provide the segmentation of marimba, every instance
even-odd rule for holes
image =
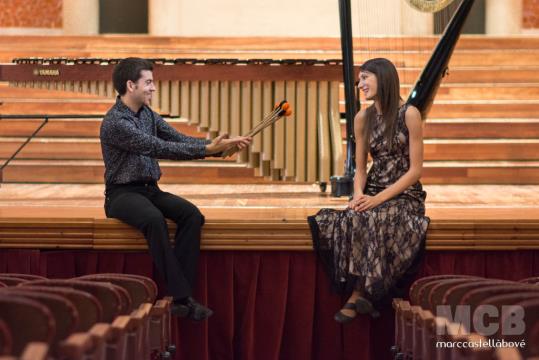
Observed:
[[[286,98],[293,110],[293,115],[276,123],[255,137],[251,146],[237,156],[237,160],[257,170],[255,174],[277,180],[294,180],[300,182],[328,182],[331,175],[341,175],[344,169],[339,104],[339,88],[342,81],[342,65],[340,60],[278,60],[262,59],[248,60],[226,59],[151,59],[154,64],[154,77],[156,88],[151,107],[163,115],[186,118],[201,131],[210,133],[212,137],[221,133],[228,133],[232,136],[244,134],[272,110],[274,104]],[[107,97],[116,97],[111,80],[112,70],[118,59],[76,59],[54,58],[50,59],[31,58],[27,59],[15,59],[12,64],[0,65],[0,81],[7,81],[13,86],[89,93]]]

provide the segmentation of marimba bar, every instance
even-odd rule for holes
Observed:
[[[154,64],[154,77],[156,89],[151,106],[161,114],[176,117],[186,118],[201,131],[208,132],[213,136],[226,132],[233,136],[246,133],[273,109],[274,104],[286,98],[293,110],[293,116],[284,118],[254,137],[253,144],[238,155],[236,160],[256,169],[255,174],[277,180],[294,180],[300,182],[328,182],[331,175],[341,175],[344,170],[339,105],[339,87],[342,80],[342,64],[337,60],[278,60],[262,59],[248,60],[226,59],[177,59],[173,60],[151,59]],[[111,80],[112,70],[118,59],[70,59],[56,58],[50,59],[31,58],[27,59],[15,59],[13,64],[0,65],[0,81],[8,81],[13,86],[88,93],[106,97],[116,97]]]

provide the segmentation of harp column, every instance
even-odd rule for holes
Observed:
[[[62,5],[63,27],[63,35],[95,35],[99,33],[99,0],[64,0]]]
[[[486,35],[511,35],[520,34],[522,30],[522,22],[523,0],[486,0]]]
[[[149,35],[158,36],[180,36],[182,32],[182,23],[180,20],[180,13],[181,15],[183,1],[179,0],[149,0],[148,5],[148,25]]]

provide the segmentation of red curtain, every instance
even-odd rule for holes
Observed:
[[[339,326],[332,317],[346,299],[331,293],[327,278],[312,252],[265,252],[214,251],[202,253],[199,270],[199,282],[195,297],[213,309],[215,313],[207,322],[197,323],[179,318],[174,324],[175,342],[178,348],[177,359],[261,360],[268,359],[391,359],[389,349],[393,341],[393,314],[390,307],[383,309],[381,318],[373,322],[365,315],[347,326]],[[134,273],[154,277],[163,292],[163,285],[154,272],[150,256],[144,252],[5,250],[0,250],[0,272],[32,273],[54,278],[66,278],[101,272]],[[483,251],[439,252],[430,251],[426,254],[418,276],[455,273],[516,280],[531,276],[539,276],[539,251],[521,251],[487,252]]]

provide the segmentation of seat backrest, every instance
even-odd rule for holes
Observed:
[[[95,296],[101,305],[103,312],[103,321],[110,322],[122,312],[122,296],[115,286],[109,283],[100,283],[91,281],[75,280],[38,280],[36,281],[32,281],[22,284],[22,286],[34,286],[69,287],[87,292]]]
[[[7,325],[11,332],[13,340],[12,354],[17,356],[20,355],[27,343],[34,341],[44,342],[50,345],[55,334],[55,323],[51,312],[46,306],[34,300],[16,296],[4,294],[0,294],[0,317]]]
[[[158,293],[158,288],[156,283],[150,278],[145,276],[133,274],[119,274],[121,275],[134,278],[143,281],[147,286],[150,291],[150,295],[153,300],[157,299]]]
[[[0,320],[0,355],[7,355],[11,354],[12,349],[13,345],[13,339],[12,334],[7,324],[1,318]]]
[[[117,291],[120,296],[120,314],[128,314],[131,310],[132,312],[132,301],[131,297],[129,293],[125,288],[115,284],[108,282],[100,282],[98,283],[104,283],[108,284]]]
[[[28,280],[21,278],[10,276],[0,276],[0,282],[1,282],[8,286],[16,286],[21,283],[28,281]]]
[[[428,276],[418,279],[411,285],[409,293],[410,301],[411,305],[420,305],[420,301],[419,299],[422,288],[427,284],[431,282],[435,282],[439,280],[464,277],[470,277],[466,275],[455,275],[449,274],[447,275],[440,275]]]
[[[531,277],[523,279],[518,281],[520,283],[525,283],[535,285],[539,285],[539,276],[534,276],[536,277]]]
[[[422,303],[423,308],[429,310],[434,311],[437,305],[441,305],[445,294],[447,290],[457,285],[476,282],[485,280],[482,278],[478,278],[468,277],[464,278],[460,278],[448,279],[444,279],[440,280],[435,284],[431,287],[429,291],[425,291],[422,297]]]
[[[96,323],[101,321],[103,309],[95,296],[88,292],[67,287],[43,286],[35,286],[30,286],[20,287],[28,290],[46,293],[58,294],[70,300],[76,308],[79,315],[79,322],[74,331],[77,332],[82,332],[87,331]]]
[[[56,346],[59,342],[64,339],[75,330],[79,320],[79,314],[73,303],[68,299],[60,295],[48,293],[43,293],[26,289],[22,287],[11,287],[0,289],[0,293],[10,296],[18,296],[34,300],[46,306],[50,311],[55,321],[56,327],[55,335],[52,341],[52,347]]]
[[[454,286],[450,288],[446,291],[441,304],[450,305],[453,311],[459,303],[460,305],[462,299],[468,292],[472,290],[486,287],[495,285],[508,284],[516,284],[511,281],[500,280],[496,279],[483,279],[483,281],[477,281],[465,283]]]
[[[144,281],[132,277],[120,276],[113,274],[93,274],[80,277],[77,279],[94,281],[109,282],[119,286],[127,290],[131,298],[132,303],[132,307],[131,311],[137,308],[144,303],[152,303],[156,300],[152,296],[152,291]]]
[[[533,298],[529,298],[513,305],[521,306],[524,311],[524,315],[522,319],[524,322],[524,328],[525,330],[523,334],[509,335],[502,335],[504,339],[508,341],[519,342],[523,339],[527,345],[520,349],[520,351],[524,358],[539,357],[539,298],[535,297]],[[501,323],[502,325],[507,321],[512,322],[512,314],[508,313],[502,313],[501,318]]]
[[[470,305],[472,314],[478,306],[484,303],[485,300],[494,296],[514,293],[535,292],[539,294],[539,287],[531,286],[527,286],[524,284],[517,283],[513,284],[497,284],[489,286],[473,289],[467,292],[462,298],[460,304],[465,305]]]
[[[149,277],[135,274],[119,273],[101,273],[97,275],[111,275],[117,277],[133,278],[144,282],[146,285],[151,294],[150,294],[153,299],[156,299],[158,294],[158,288],[156,283],[150,278]]]
[[[3,287],[7,287],[8,285],[1,281],[0,282],[0,288]]]
[[[30,280],[44,280],[48,278],[38,275],[30,274],[10,273],[0,273],[0,276],[7,277],[13,277],[21,279]]]

